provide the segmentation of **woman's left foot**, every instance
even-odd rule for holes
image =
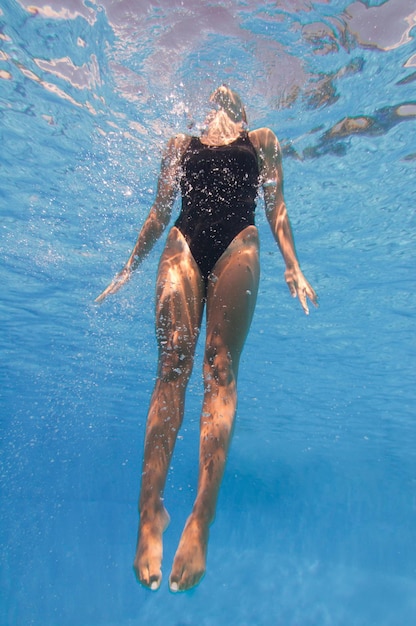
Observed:
[[[188,519],[181,537],[177,551],[175,555],[169,582],[170,590],[173,592],[188,590],[198,584],[205,573],[206,563],[206,557],[208,538],[208,524],[199,522],[192,514]]]

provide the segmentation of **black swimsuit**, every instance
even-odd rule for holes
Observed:
[[[180,182],[182,197],[182,208],[175,225],[184,236],[206,284],[216,262],[237,234],[250,225],[254,225],[254,215],[259,179],[259,171],[257,154],[246,132],[228,145],[212,146],[204,145],[197,136],[192,138],[182,160],[183,173]]]

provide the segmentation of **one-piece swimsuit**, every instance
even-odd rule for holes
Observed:
[[[209,276],[213,271],[215,264],[234,238],[249,225],[254,225],[254,217],[259,181],[259,170],[257,152],[245,131],[234,141],[227,145],[211,146],[202,143],[198,137],[193,137],[182,159],[182,174],[180,182],[182,201],[181,213],[174,224],[185,237],[206,285]]]

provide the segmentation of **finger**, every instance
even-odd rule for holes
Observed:
[[[102,292],[96,299],[95,297],[94,303],[99,304],[104,300],[106,296],[105,292]]]
[[[294,282],[290,281],[287,281],[287,284],[292,297],[296,298],[297,294],[297,290],[295,285]]]
[[[307,303],[306,293],[306,289],[304,289],[298,291],[298,296],[302,307],[306,315],[309,315],[309,309]]]
[[[114,289],[114,285],[112,284],[111,284],[96,298],[94,302],[98,304],[100,304],[109,294],[113,293]]]
[[[307,294],[309,298],[316,308],[317,307],[319,306],[318,301],[318,297],[315,291],[311,287],[307,290]]]

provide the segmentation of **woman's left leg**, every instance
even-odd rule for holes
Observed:
[[[186,590],[198,583],[205,571],[206,555],[209,527],[214,518],[218,493],[224,470],[237,403],[237,376],[240,357],[255,309],[259,280],[259,248],[257,228],[250,225],[235,238],[216,264],[208,287],[207,300],[207,333],[204,362],[204,401],[200,426],[200,452],[198,490],[192,513],[186,523],[175,558],[170,578],[170,586],[173,591]]]

